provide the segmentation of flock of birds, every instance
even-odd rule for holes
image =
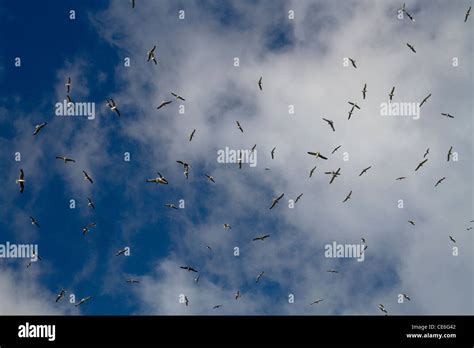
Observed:
[[[163,185],[168,185],[168,180],[158,171],[157,177],[144,180],[148,183],[153,183]],[[20,193],[24,192],[26,180],[24,170],[20,169],[16,184],[18,184]],[[120,118],[121,114],[114,99],[106,99],[106,106]],[[147,61],[158,65],[156,49],[156,44],[147,53]],[[330,176],[329,184],[342,175],[340,167],[335,170],[327,171],[323,173]],[[429,148],[425,152],[422,159],[414,168],[414,173],[419,170],[428,162]],[[357,102],[347,101],[351,107],[348,113],[348,121],[356,110],[361,110],[361,106]],[[191,166],[189,163],[180,160],[176,162],[183,167],[184,175],[188,180]],[[72,80],[69,76],[65,85],[67,101],[72,102],[70,94],[72,89]],[[308,151],[307,154],[317,159],[327,161],[329,157],[316,151]],[[283,193],[272,199],[269,209],[274,209],[284,197]],[[35,126],[33,135],[37,137],[47,125],[46,121]],[[82,228],[82,233],[85,237],[97,224],[92,222]],[[59,155],[54,158],[62,161],[66,164],[77,162],[73,159],[63,155]],[[195,273],[199,272],[195,266],[186,265],[179,267],[188,272]],[[321,119],[328,124],[332,131],[336,133],[335,121],[325,118]],[[171,104],[173,99],[161,101],[156,109],[159,110]],[[93,178],[86,170],[82,170],[85,181],[94,184]],[[269,234],[254,237],[252,241],[264,242],[269,238]],[[404,3],[401,10],[412,22],[416,20],[407,10]],[[77,307],[87,302],[93,298],[87,295],[74,305]],[[56,298],[56,303],[66,296],[67,292],[63,287]],[[185,102],[185,97],[171,91],[171,96],[180,101]],[[31,224],[40,229],[39,221],[30,215]],[[445,156],[448,163],[451,159],[453,152],[452,145]],[[266,272],[262,271],[255,277],[255,283],[259,283]],[[129,278],[124,281],[129,284],[141,283],[139,279]],[[261,76],[257,82],[258,89],[263,92],[263,77]],[[391,103],[395,94],[395,86],[387,94]],[[364,84],[362,91],[362,99],[365,100],[367,95],[367,84]],[[360,171],[359,177],[365,174],[373,167],[370,165]],[[88,208],[95,210],[95,205],[92,199],[88,197]],[[447,178],[443,176],[434,183],[435,189]],[[423,106],[431,96],[431,92],[420,102],[419,107]],[[236,127],[241,133],[245,132],[240,122],[236,120]],[[348,202],[352,195],[351,189],[342,201],[344,203]],[[179,209],[174,203],[167,203],[164,207],[172,209]],[[407,47],[414,53],[418,53],[413,44],[406,43]],[[213,176],[209,174],[204,175],[212,184],[216,182]],[[116,256],[124,255],[127,251],[127,247],[116,252]],[[382,303],[378,307],[383,313],[388,314],[388,310]],[[349,58],[352,67],[357,70],[356,59]],[[471,9],[470,5],[465,14],[464,22],[467,22]],[[187,140],[192,141],[196,132],[194,128]],[[275,158],[276,146],[270,152],[271,160]],[[316,299],[310,305],[320,304],[325,299]],[[316,165],[308,172],[311,179],[316,169]],[[368,248],[365,238],[361,238],[364,247],[363,252]],[[234,297],[237,301],[242,295],[238,289]],[[451,119],[455,117],[448,113],[440,113],[443,116]],[[294,199],[295,204],[302,198],[303,192]],[[224,229],[232,229],[231,224],[223,223]],[[184,303],[187,307],[190,301],[187,296],[184,296]],[[395,178],[397,181],[406,179],[406,175]],[[239,157],[237,161],[240,169],[242,168],[242,161]],[[456,244],[455,238],[449,234],[449,240]],[[338,145],[330,154],[334,154],[342,145]],[[336,270],[328,269],[327,273],[340,273]],[[410,225],[415,226],[415,220],[407,220]],[[407,301],[412,299],[403,292],[403,296]],[[213,309],[221,308],[223,304],[216,304]],[[200,278],[198,274],[193,280],[198,283]],[[132,8],[135,8],[135,1],[131,0]],[[251,149],[252,153],[256,148],[256,144]],[[474,227],[467,227],[468,232]],[[212,250],[211,246],[207,246],[208,250]],[[31,267],[31,261],[26,266]],[[474,219],[469,222],[474,224]],[[38,260],[42,260],[37,254]]]

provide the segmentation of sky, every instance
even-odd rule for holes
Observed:
[[[473,314],[473,218],[473,42],[472,17],[464,20],[471,1],[407,1],[403,13],[402,2],[366,0],[156,1],[136,0],[134,9],[129,0],[93,1],[0,1],[0,178],[4,184],[0,200],[0,244],[36,244],[41,259],[27,267],[29,258],[0,258],[0,314],[107,315],[384,315],[378,304],[383,304],[389,315]],[[71,77],[71,101],[95,107],[93,117],[57,115],[57,104],[67,99],[67,78]],[[218,161],[219,150],[249,150],[255,145],[256,166]],[[347,255],[336,258],[326,257],[325,247],[332,244],[366,246],[363,262]],[[407,115],[384,116],[381,105],[419,105],[429,95],[422,107]],[[148,182],[159,172],[170,182],[167,186]],[[26,175],[23,194],[16,183],[21,168]],[[112,97],[120,113],[120,117],[105,104]],[[178,160],[190,164],[188,180]],[[55,156],[68,156],[76,161],[66,164]],[[93,222],[97,224],[84,236],[82,228]],[[341,171],[331,184],[328,171]],[[155,46],[156,65],[147,54]],[[56,302],[60,289],[66,289],[66,297]],[[34,135],[35,126],[45,121],[47,125]],[[284,193],[283,198],[270,210],[274,198]],[[84,179],[83,169],[93,178],[93,184]],[[307,152],[320,152],[326,159],[314,157]],[[350,101],[357,104],[349,120]],[[178,209],[166,208],[167,203],[181,204]],[[115,255],[127,247],[131,255]],[[180,266],[191,266],[199,272],[189,272]],[[80,299],[90,297],[89,302],[76,306]],[[334,121],[334,132],[323,118]],[[162,101],[173,102],[157,110]],[[31,225],[30,215],[41,225]],[[253,238],[269,235],[263,242]],[[127,278],[140,281],[129,285]],[[91,197],[95,210],[87,205]]]

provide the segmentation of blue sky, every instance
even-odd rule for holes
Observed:
[[[466,63],[472,61],[472,20],[462,22],[470,1],[409,1],[406,8],[417,20],[397,19],[400,4],[393,1],[139,1],[133,10],[128,1],[49,1],[0,2],[2,48],[0,52],[0,177],[5,184],[0,200],[0,243],[37,243],[43,260],[26,269],[26,259],[0,259],[0,313],[114,315],[135,314],[381,314],[376,305],[383,303],[393,314],[472,314],[472,233],[466,230],[472,217],[472,67]],[[419,102],[431,92],[433,96],[422,109],[420,120],[380,116],[380,107],[395,84],[396,102]],[[66,98],[66,80],[71,76],[73,101],[95,103],[96,119],[54,116],[54,105]],[[366,237],[368,249],[365,261],[324,258],[324,245],[335,242],[356,244]],[[216,152],[222,148],[249,149],[257,143],[258,164],[255,168],[217,163]],[[62,287],[79,299],[90,295],[94,299],[78,308],[65,301],[53,302]],[[20,195],[15,180],[21,167],[26,175],[26,191]],[[347,121],[348,101],[357,101],[363,108]],[[167,186],[144,182],[155,177],[158,170],[170,181]],[[121,113],[120,119],[105,106],[105,99],[114,98]],[[201,278],[196,285],[193,275],[178,268],[185,265],[196,266]],[[431,148],[428,165],[413,173],[427,148]],[[177,160],[191,163],[190,179],[186,181]],[[343,174],[330,185],[326,172],[341,167]],[[147,62],[147,51],[156,44],[158,64]],[[317,150],[331,158],[326,161],[313,159],[305,152]],[[185,200],[185,209],[166,209],[163,204]],[[445,156],[451,145],[460,159],[446,163]],[[342,66],[344,57],[355,57],[358,69]],[[273,210],[268,210],[273,198],[284,192],[284,200]],[[453,256],[449,235],[455,236],[461,255]],[[397,304],[397,294],[410,293],[411,303]],[[59,154],[74,158],[77,162],[65,164],[55,159]],[[93,221],[98,225],[83,237],[82,227]],[[36,123],[49,122],[37,136],[32,135]],[[132,249],[129,257],[114,255],[126,245]],[[82,169],[93,175],[94,185],[83,180]],[[177,300],[182,293],[191,299],[188,308]],[[322,117],[335,120],[336,132],[332,132]],[[288,200],[305,193],[293,210]],[[172,99],[171,91],[184,95],[185,103]],[[267,233],[271,238],[261,243],[251,239]],[[174,100],[170,105],[156,111],[161,100]],[[360,91],[366,82],[369,96],[363,101]],[[42,228],[32,226],[28,217],[35,216]],[[354,195],[348,203],[340,203],[351,189]],[[447,180],[434,190],[433,184],[444,175]],[[418,50],[414,55],[405,45],[411,41]],[[93,198],[96,210],[87,207],[87,196]],[[372,169],[360,178],[358,172],[371,164]],[[452,68],[452,57],[459,57],[460,67]],[[321,306],[308,305],[318,298],[325,298]],[[20,164],[13,160],[17,150],[23,155]],[[125,284],[127,278],[140,279],[140,284]],[[216,185],[206,181],[207,172],[215,177]],[[21,57],[22,67],[14,67],[14,57]],[[455,115],[454,120],[440,116],[441,111]],[[254,278],[262,271],[266,272],[258,285]],[[76,209],[69,209],[69,199],[76,199]],[[316,165],[316,175],[310,179],[307,173]],[[192,143],[187,138],[193,129],[197,130]],[[240,58],[240,68],[233,67],[234,57]],[[394,177],[406,175],[407,181],[396,182]],[[69,10],[75,10],[76,20],[69,20]],[[131,154],[131,162],[123,161],[125,151]],[[397,209],[398,199],[405,201],[405,208]],[[185,10],[185,20],[178,19],[179,10]],[[269,152],[276,146],[276,158],[272,160]],[[295,303],[287,303],[290,293],[296,297]],[[263,92],[256,84],[263,75]],[[288,11],[295,11],[295,19],[288,19]],[[289,105],[295,106],[295,114],[288,114]],[[240,120],[244,134],[234,125]],[[223,229],[224,222],[232,225],[232,230]],[[436,279],[438,288],[426,286]],[[338,269],[338,274],[327,273],[326,269]],[[343,146],[334,154],[330,153],[338,144]],[[244,295],[234,301],[237,289]],[[185,107],[185,114],[178,113],[180,104]],[[132,66],[122,64],[128,56]],[[241,256],[232,254],[237,245]],[[414,229],[406,220],[416,220]],[[211,307],[224,304],[217,312]]]

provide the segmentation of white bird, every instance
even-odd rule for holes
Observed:
[[[410,297],[406,294],[405,293],[401,294],[403,295],[403,297],[409,301],[411,301]]]
[[[340,175],[340,169],[339,167],[337,171],[324,172],[326,173],[324,174],[328,174],[333,176],[332,177],[330,181],[330,185],[333,182],[336,177]]]
[[[450,240],[455,243],[456,243],[456,240],[451,236],[449,236]]]
[[[231,229],[232,228],[230,224],[224,223],[223,226],[225,229]]]
[[[162,176],[158,171],[157,173],[158,175],[159,176],[153,179],[147,179],[146,182],[153,182],[157,184],[168,184],[168,182],[166,178]]]
[[[121,116],[116,104],[115,102],[111,97],[110,101],[109,99],[106,99],[106,104],[110,109],[111,111],[116,112],[119,117]]]
[[[208,175],[210,174],[205,174],[205,175],[209,180],[210,181],[214,183],[215,183],[215,181],[213,177],[214,176]]]
[[[43,128],[47,125],[47,122],[46,122],[39,124],[35,126],[35,129],[33,135],[37,135],[42,129]]]
[[[20,169],[19,176],[19,177],[20,178],[16,179],[16,183],[19,185],[20,189],[20,193],[23,193],[24,189],[24,184],[25,182],[23,169]]]
[[[56,156],[56,160],[57,159],[63,160],[65,164],[68,162],[70,162],[75,163],[76,161],[74,159],[63,156]]]
[[[171,92],[171,95],[175,97],[175,98],[180,100],[185,101],[185,99],[181,96],[175,93]]]
[[[36,225],[39,229],[40,227],[40,226],[37,221],[34,217],[30,216],[31,224],[34,225]]]
[[[147,52],[147,61],[153,60],[153,61],[157,66],[157,62],[155,54],[156,45],[155,44],[151,50]]]
[[[283,192],[279,197],[275,198],[272,200],[272,204],[270,208],[268,209],[271,209],[283,198],[284,194]]]
[[[157,108],[157,110],[161,109],[163,107],[172,103],[172,101],[162,101],[161,103]]]
[[[388,313],[386,309],[383,304],[379,304],[379,306],[378,306],[381,311],[387,314]]]
[[[90,198],[86,198],[88,199],[88,206],[93,209],[95,210],[95,206],[93,202]]]
[[[166,208],[174,209],[178,209],[178,207],[173,203],[168,203],[164,205]]]
[[[84,179],[89,181],[92,185],[93,183],[93,181],[90,175],[84,170],[83,169]]]
[[[60,291],[61,292],[57,295],[56,302],[57,302],[63,297],[65,296],[66,291],[63,287]]]
[[[67,89],[67,94],[71,93],[70,92],[71,86],[71,77],[68,77],[67,83],[65,85]]]
[[[264,271],[263,271],[257,276],[256,281],[256,283],[258,283],[263,275],[264,275]]]
[[[180,160],[176,161],[176,162],[182,165],[184,170],[184,174],[187,180],[189,177],[189,173],[190,165],[187,163],[183,161]]]
[[[242,127],[241,126],[239,121],[236,121],[237,128],[243,133],[244,132]]]
[[[239,290],[238,290],[235,295],[235,300],[239,299],[241,296],[241,294]]]
[[[85,303],[90,300],[91,300],[92,297],[91,296],[87,296],[87,297],[81,299],[79,303],[75,304],[76,307],[81,305]]]
[[[89,232],[91,228],[96,226],[96,224],[97,223],[93,222],[82,228],[83,235],[85,235]]]
[[[330,127],[331,127],[334,132],[335,132],[334,123],[334,121],[324,118],[321,118],[326,122],[327,122]]]

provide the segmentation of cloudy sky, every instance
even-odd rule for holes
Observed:
[[[403,2],[366,0],[160,1],[137,0],[133,9],[129,1],[28,1],[1,2],[0,95],[0,178],[4,184],[0,200],[0,243],[37,244],[42,259],[28,267],[26,259],[0,258],[0,314],[305,314],[382,315],[378,307],[381,302],[390,314],[473,314],[473,224],[473,117],[472,18],[463,21],[471,1],[406,1],[406,11],[415,21],[399,10]],[[70,96],[74,102],[95,106],[95,118],[56,116],[56,103],[65,101],[68,76],[72,82]],[[251,149],[256,143],[256,166],[217,162],[219,149]],[[367,246],[362,263],[351,257],[326,258],[326,244],[360,244],[363,237]],[[380,107],[388,104],[391,87],[395,87],[392,105],[419,105],[429,94],[418,115],[385,116]],[[159,172],[170,182],[167,186],[144,182]],[[25,191],[21,194],[15,181],[21,168],[25,173]],[[70,294],[79,299],[92,295],[92,300],[76,308],[70,301]],[[113,98],[120,112],[120,117],[106,106],[106,98]],[[157,64],[147,60],[147,53],[154,45]],[[164,204],[184,202],[184,209],[167,209]],[[178,160],[191,164],[188,180]],[[85,237],[81,229],[94,221],[97,225]],[[61,288],[67,289],[67,298],[54,302]],[[55,156],[69,156],[77,162],[65,164]],[[358,105],[348,121],[349,101]],[[406,293],[412,299],[399,304],[399,294]],[[35,137],[35,124],[48,123]],[[342,173],[330,184],[330,170]],[[92,176],[94,184],[83,179],[83,169]],[[285,195],[270,211],[273,197]],[[114,254],[129,246],[130,256]],[[179,266],[193,266],[199,273],[188,272]],[[306,154],[319,151],[327,160]],[[37,218],[40,228],[31,224],[29,216]],[[181,94],[186,101],[175,99],[170,92]],[[95,210],[87,206],[88,196],[94,201]],[[334,132],[322,118],[334,121]],[[252,241],[256,237],[269,234],[265,241]],[[127,284],[125,279],[138,279],[138,284]],[[162,101],[173,102],[157,111]],[[417,172],[417,164],[429,159]],[[179,300],[188,297],[188,307]],[[196,129],[192,142],[187,138]],[[351,190],[351,199],[342,202]],[[214,184],[204,174],[213,175]]]

